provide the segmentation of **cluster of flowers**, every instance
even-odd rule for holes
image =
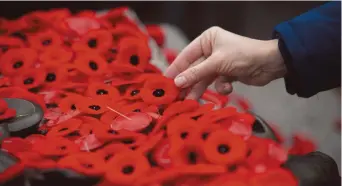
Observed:
[[[16,20],[0,20],[0,46],[1,50],[0,63],[0,97],[25,99],[37,103],[43,108],[45,115],[35,134],[23,136],[12,136],[2,141],[1,149],[17,158],[18,162],[0,174],[0,182],[11,179],[29,167],[40,170],[57,168],[74,171],[89,178],[97,178],[97,186],[122,185],[153,186],[164,185],[263,186],[294,186],[298,184],[292,173],[281,166],[287,159],[288,152],[279,142],[254,136],[252,127],[255,119],[250,113],[237,111],[234,106],[215,109],[212,103],[201,104],[193,100],[183,100],[179,89],[174,85],[173,80],[164,77],[157,68],[151,64],[151,49],[149,45],[150,36],[139,27],[137,23],[127,16],[127,8],[116,8],[98,17],[95,12],[88,11],[72,14],[66,9],[32,12]],[[15,117],[15,110],[7,108],[6,101],[0,101],[0,120],[6,120]],[[164,43],[158,27],[150,27],[150,31],[160,46]]]

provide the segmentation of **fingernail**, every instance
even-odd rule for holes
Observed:
[[[176,77],[174,81],[176,85],[176,86],[180,87],[184,86],[186,82],[186,78],[183,76],[178,76],[180,77]]]

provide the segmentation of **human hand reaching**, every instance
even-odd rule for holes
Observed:
[[[283,77],[286,73],[286,68],[278,48],[278,40],[267,40],[267,41],[252,39],[235,34],[218,27],[212,27],[204,32],[187,46],[177,57],[164,74],[170,78],[175,78],[175,84],[181,88],[192,88],[187,97],[189,99],[199,99],[209,85],[215,81],[215,87],[217,91],[222,94],[228,94],[233,90],[232,82],[239,81],[248,85],[263,86],[276,79]]]

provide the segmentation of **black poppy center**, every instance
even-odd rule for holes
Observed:
[[[103,89],[98,89],[100,90],[97,90],[96,94],[99,95],[109,94],[108,93],[108,91]]]
[[[3,53],[7,51],[8,51],[9,47],[7,46],[2,46],[4,45],[0,46],[0,48]]]
[[[42,45],[46,46],[51,44],[52,42],[52,40],[51,39],[47,39],[42,41]]]
[[[26,85],[28,84],[32,84],[34,81],[34,79],[30,77],[30,78],[25,79],[23,83]]]
[[[182,132],[180,135],[180,136],[182,139],[186,139],[187,135],[188,137],[188,132]]]
[[[93,70],[95,71],[98,70],[98,64],[97,66],[96,62],[92,61],[89,61],[89,67]]]
[[[116,50],[118,49],[113,48],[109,49],[110,52],[114,54],[115,54],[119,51]]]
[[[105,161],[106,161],[110,160],[113,156],[113,154],[108,154],[104,157]]]
[[[48,82],[52,82],[56,80],[56,75],[53,73],[48,73],[45,80]]]
[[[89,48],[96,48],[97,46],[97,40],[94,38],[92,38],[88,40],[88,44],[87,42]]]
[[[230,151],[230,147],[229,146],[225,144],[222,144],[218,146],[218,149],[217,149],[220,154],[225,154],[229,152]]]
[[[109,64],[113,62],[114,60],[114,58],[110,57],[108,58],[107,59],[107,63],[109,63]]]
[[[140,90],[134,90],[129,94],[132,96],[134,96],[140,93]]]
[[[15,69],[17,69],[23,66],[23,61],[16,61],[13,65],[12,67]]]
[[[161,97],[164,96],[165,92],[163,89],[157,89],[153,91],[153,96],[157,97]]]
[[[123,142],[121,143],[126,144],[133,144],[135,141],[131,139],[125,139],[121,141]]]
[[[133,112],[141,112],[141,110],[140,109],[137,109],[133,110]]]
[[[188,155],[187,159],[188,157],[188,162],[191,164],[196,164],[197,162],[197,153],[195,152],[189,152]]]
[[[62,150],[66,150],[68,148],[65,146],[61,146],[60,149]]]
[[[117,134],[117,132],[115,130],[111,129],[107,131],[109,134]]]
[[[97,111],[101,109],[101,107],[97,105],[92,105],[88,107],[91,109]]]
[[[134,171],[134,167],[130,165],[126,165],[128,166],[124,166],[122,169],[122,173],[125,174],[132,174]]]
[[[202,132],[202,139],[205,140],[208,138],[209,134],[208,132],[204,132],[203,134]]]
[[[91,164],[82,164],[83,167],[88,168],[93,168],[93,165]]]
[[[14,32],[10,34],[11,37],[15,37],[20,39],[24,41],[28,40],[27,39],[26,35],[22,32],[21,32],[17,31],[19,32]]]
[[[73,104],[72,103],[71,108],[72,110],[76,110],[76,106]]]
[[[137,66],[139,63],[139,57],[136,55],[132,55],[130,58],[130,63],[135,66]]]

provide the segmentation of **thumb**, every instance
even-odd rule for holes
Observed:
[[[199,82],[215,74],[216,66],[214,62],[213,61],[213,57],[211,56],[205,60],[201,63],[189,68],[178,75],[174,80],[176,85],[177,86],[181,88],[186,88],[190,87]]]

